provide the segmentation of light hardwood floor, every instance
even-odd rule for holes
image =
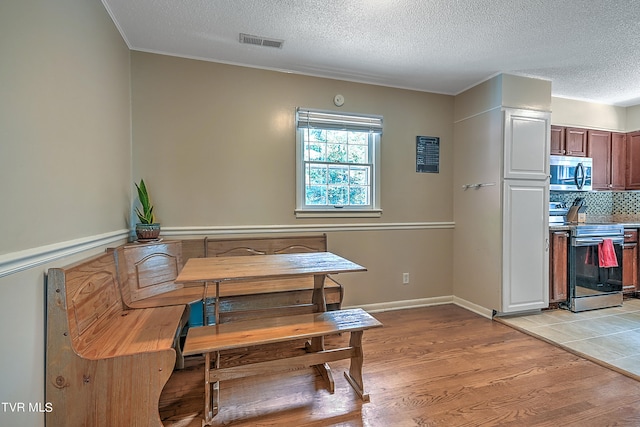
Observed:
[[[502,324],[482,317],[454,305],[392,311],[374,314],[386,327],[365,332],[363,342],[365,354],[364,381],[372,400],[362,404],[341,373],[348,369],[348,361],[332,363],[336,385],[335,394],[328,394],[322,381],[312,370],[223,382],[221,386],[221,411],[214,419],[214,425],[251,426],[485,426],[503,425],[524,426],[636,426],[640,425],[640,382]],[[199,415],[203,405],[202,358],[188,360],[188,369],[176,371],[163,391],[160,404],[163,421],[166,426],[200,426]],[[342,344],[349,336],[336,336],[327,338],[327,346]],[[229,363],[233,363],[244,356],[232,355]]]

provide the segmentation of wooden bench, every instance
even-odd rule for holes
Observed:
[[[311,301],[314,285],[313,276],[271,280],[259,280],[230,283],[222,283],[220,287],[220,322],[224,322],[285,315],[309,313],[313,311]],[[205,257],[267,255],[276,254],[322,252],[327,252],[326,234],[321,235],[274,237],[250,238],[216,238],[204,237]],[[328,276],[324,285],[327,310],[336,310],[341,308],[344,293],[342,285]],[[209,311],[207,318],[213,317]],[[211,303],[206,306],[211,309]]]
[[[181,335],[185,336],[190,313],[190,305],[203,300],[203,287],[200,283],[193,286],[187,286],[174,282],[182,266],[182,243],[178,241],[167,242],[129,243],[113,249],[118,270],[120,290],[124,304],[132,309],[160,307],[178,305],[188,307],[180,325]],[[184,368],[184,358],[182,354],[180,342],[177,342],[175,348],[177,354],[176,361],[176,368],[180,369]]]
[[[204,296],[202,284],[184,285],[174,281],[184,262],[190,257],[215,256],[238,256],[285,253],[314,252],[324,252],[327,248],[326,235],[255,238],[192,239],[143,243],[130,243],[114,248],[120,279],[122,298],[128,308],[144,308],[170,305],[199,304],[203,301],[212,302],[211,294]],[[283,314],[298,314],[311,312],[310,302],[314,284],[312,277],[266,281],[251,281],[220,286],[220,318],[222,322],[252,318],[275,316]],[[343,298],[343,286],[329,277],[325,284],[325,299],[329,310],[340,309]],[[212,304],[207,304],[203,323],[211,324],[214,317],[211,313]]]
[[[371,328],[382,327],[381,323],[362,309],[351,309],[326,312],[241,321],[190,329],[187,336],[184,349],[184,355],[194,355],[205,354],[205,424],[210,424],[219,409],[219,381],[241,378],[256,375],[301,369],[312,366],[322,366],[321,372],[326,372],[329,392],[334,393],[334,383],[326,363],[347,358],[351,360],[349,372],[345,372],[345,377],[362,399],[367,402],[370,398],[364,389],[362,376],[363,360],[362,341],[363,331]],[[311,339],[333,334],[351,332],[349,346],[344,348],[325,350],[323,345],[315,348],[313,344],[306,346],[306,354],[228,367],[220,367],[219,352],[247,347],[305,339]]]
[[[199,284],[190,286],[174,282],[183,265],[182,254],[182,241],[174,241],[147,243],[129,243],[114,249],[117,263],[121,287],[122,299],[128,308],[144,308],[174,305],[185,305],[203,300],[203,287]]]
[[[46,424],[52,426],[162,426],[158,410],[160,393],[171,375],[176,359],[174,347],[179,339],[180,326],[185,320],[185,305],[138,309],[125,309],[121,298],[114,252],[110,251],[64,268],[50,268],[47,275],[47,329],[45,401],[52,403],[53,411],[46,414]]]

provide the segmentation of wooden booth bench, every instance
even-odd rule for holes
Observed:
[[[203,312],[202,321],[191,316],[191,327],[214,323],[212,309],[215,305],[214,299],[205,293],[201,283],[185,284],[174,282],[186,259],[193,257],[218,256],[233,256],[309,252],[325,252],[327,247],[326,234],[318,235],[269,238],[241,238],[169,240],[143,243],[133,242],[109,249],[115,256],[121,296],[126,307],[130,309],[149,308],[175,305],[200,307]],[[268,281],[249,281],[236,286],[223,286],[220,293],[220,321],[225,322],[234,320],[263,317],[310,312],[309,303],[313,290],[313,277]],[[325,284],[325,296],[329,309],[340,309],[343,297],[343,287],[330,277]],[[176,345],[176,368],[184,368],[184,358],[181,351],[181,345]],[[186,336],[186,319],[181,326],[181,336]]]
[[[182,337],[191,354],[205,354],[208,360],[223,348],[246,352],[252,346],[311,338],[303,357],[255,363],[242,367],[215,369],[207,377],[206,382],[311,365],[322,367],[328,361],[351,358],[351,367],[348,379],[365,399],[361,373],[362,360],[361,335],[363,330],[381,325],[372,317],[360,310],[341,310],[343,287],[327,275],[319,294],[313,275],[267,280],[250,280],[220,286],[218,297],[218,325],[188,328],[189,305],[212,301],[204,283],[178,283],[176,279],[187,259],[194,258],[323,252],[327,250],[326,235],[270,238],[216,239],[209,238],[125,244],[101,254],[63,268],[50,268],[47,275],[46,401],[51,403],[54,410],[46,415],[46,424],[52,426],[161,426],[158,409],[160,395],[174,368],[183,367]],[[343,332],[352,333],[349,348],[325,351],[322,336]],[[205,308],[204,325],[212,323]],[[334,381],[327,377],[331,391]],[[324,295],[320,307],[316,299]],[[316,313],[327,309],[336,311]]]
[[[182,284],[174,282],[185,261],[192,257],[242,256],[293,253],[325,252],[327,248],[326,234],[321,235],[255,238],[212,238],[179,240],[145,243],[127,243],[115,249],[121,287],[122,299],[128,308],[146,308],[170,305],[199,304],[204,302],[202,323],[198,322],[196,326],[214,323],[213,307],[215,302],[211,293],[204,295],[202,284]],[[223,285],[220,290],[220,322],[310,312],[309,303],[314,287],[313,276],[264,281],[248,281],[230,286]],[[327,310],[341,309],[343,294],[343,286],[329,276],[324,286]]]
[[[188,305],[202,300],[204,296],[201,284],[192,286],[176,283],[175,280],[183,266],[182,241],[177,240],[148,243],[128,243],[114,249],[120,281],[122,298],[126,306],[130,308],[144,308],[174,305]]]
[[[181,327],[185,322],[186,307],[182,305],[134,309],[125,309],[121,298],[114,252],[108,252],[63,268],[50,268],[47,275],[47,328],[45,397],[52,405],[53,411],[46,414],[46,425],[51,426],[162,426],[158,410],[160,395],[172,372],[176,361],[176,348]]]

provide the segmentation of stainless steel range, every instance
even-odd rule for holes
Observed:
[[[616,224],[585,224],[572,227],[569,251],[569,307],[571,311],[576,312],[622,305],[623,298],[622,287],[622,250],[624,239],[624,229],[622,225]]]

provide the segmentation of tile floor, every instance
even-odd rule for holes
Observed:
[[[613,369],[640,381],[640,299],[625,299],[621,307],[617,307],[574,313],[564,309],[550,310],[529,314],[499,317],[497,320],[536,337],[552,343],[595,362]]]

